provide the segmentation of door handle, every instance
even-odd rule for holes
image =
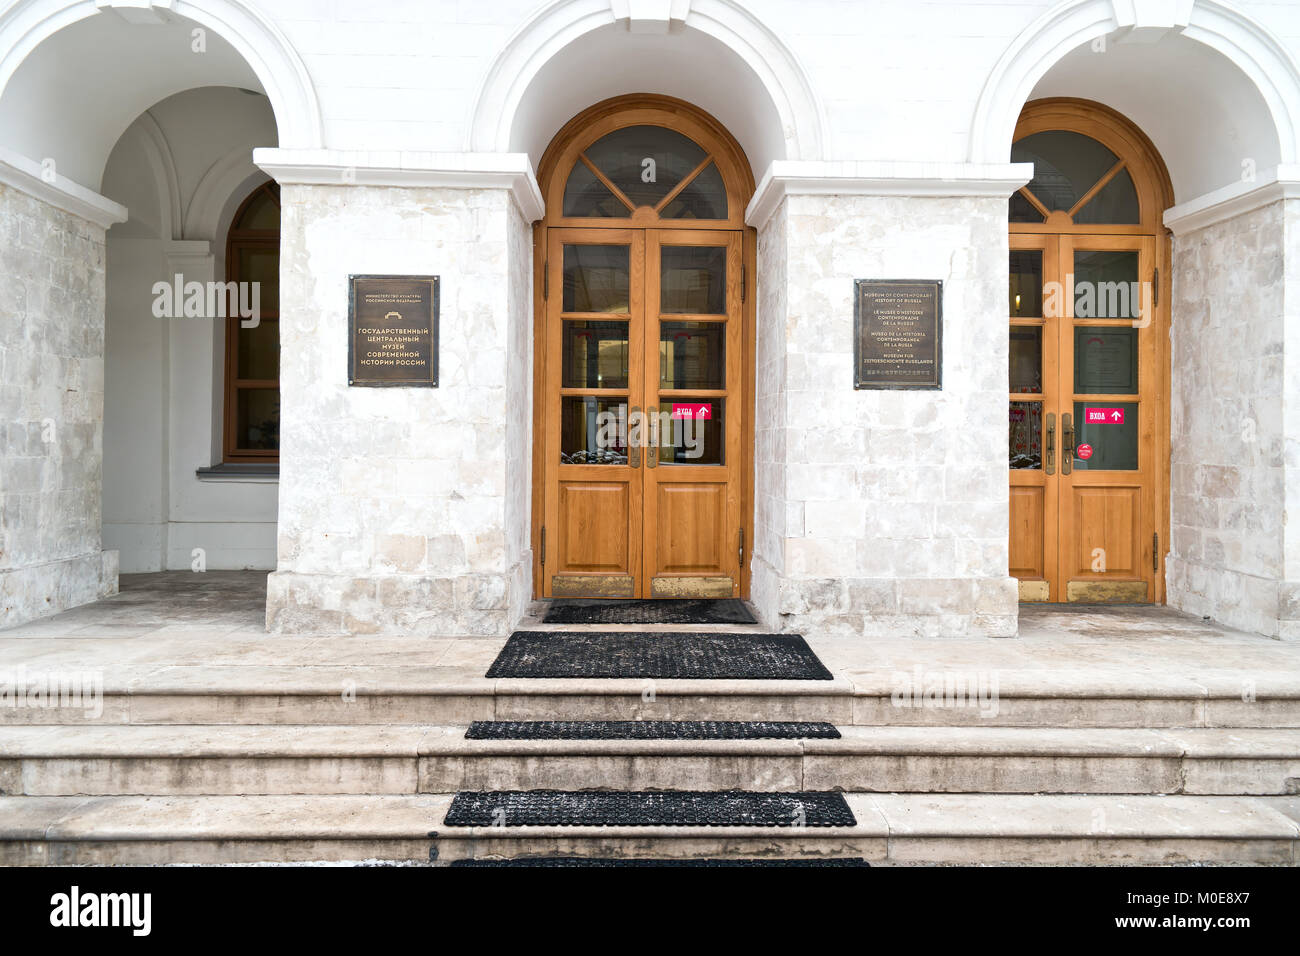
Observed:
[[[647,406],[647,427],[645,431],[647,437],[646,468],[656,468],[658,463],[659,426],[658,406]]]
[[[1045,474],[1050,475],[1055,474],[1055,451],[1056,429],[1056,418],[1055,413],[1047,413],[1045,424]]]
[[[1063,413],[1061,419],[1062,425],[1061,472],[1064,476],[1072,473],[1072,462],[1074,454],[1074,432],[1071,413]]]
[[[637,422],[640,416],[640,407],[632,407],[630,416],[627,439],[628,461],[630,468],[637,469],[641,467],[641,447],[640,443],[644,428],[640,425],[635,428],[636,440],[633,440],[633,423]]]

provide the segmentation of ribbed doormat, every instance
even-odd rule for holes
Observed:
[[[639,632],[518,631],[513,634],[486,673],[487,678],[597,678],[831,680],[832,676],[800,635]]]
[[[588,721],[472,721],[466,732],[465,739],[500,740],[748,740],[771,739],[839,739],[841,735],[837,728],[829,722],[787,721],[678,721],[656,720],[627,721],[592,720]]]
[[[654,858],[645,859],[611,858],[536,857],[501,860],[467,859],[452,861],[451,867],[524,867],[567,868],[590,867],[761,867],[786,868],[867,868],[871,865],[864,858],[854,857],[819,859],[815,858],[749,859],[676,859]]]
[[[735,599],[704,600],[700,599],[626,600],[556,599],[550,602],[543,618],[544,623],[553,624],[753,624],[757,621],[742,600]]]
[[[465,791],[455,795],[443,825],[461,827],[582,826],[591,827],[852,827],[857,822],[841,792],[661,791],[536,791]]]

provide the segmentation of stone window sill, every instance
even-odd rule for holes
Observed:
[[[230,482],[277,483],[279,478],[279,464],[241,463],[221,463],[213,466],[196,469],[196,477],[201,481]]]

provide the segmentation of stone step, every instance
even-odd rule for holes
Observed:
[[[114,674],[105,679],[102,697],[69,705],[15,706],[12,698],[0,705],[0,726],[137,724],[464,725],[475,720],[822,720],[844,726],[1097,727],[1127,728],[1182,727],[1300,728],[1300,679],[1279,674],[1274,686],[1243,686],[1239,677],[1190,681],[1141,675],[1073,675],[1064,679],[1030,671],[1002,673],[996,697],[955,706],[898,695],[887,672],[838,676],[830,681],[573,680],[492,680],[472,675],[452,680],[437,669],[419,667],[282,665],[167,667]]]
[[[875,864],[1185,864],[1189,863],[1290,864],[1300,863],[1300,800],[1295,797],[900,794],[845,794],[857,822],[851,827],[498,827],[452,828],[442,825],[453,795],[108,797],[0,797],[0,864],[121,864],[379,860],[445,863],[459,859],[546,856],[685,858],[771,858],[862,857]]]
[[[135,725],[73,728],[40,726],[0,728],[0,792],[13,795],[408,794],[469,790],[546,789],[641,789],[850,790],[884,792],[1286,794],[1300,792],[1300,730],[1202,728],[1175,730],[959,727],[842,727],[840,739],[686,740],[466,740],[464,727],[423,726]]]

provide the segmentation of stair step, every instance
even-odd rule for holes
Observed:
[[[0,726],[49,725],[97,726],[106,724],[467,725],[474,721],[591,720],[825,721],[840,726],[1104,727],[1125,728],[1182,727],[1300,728],[1300,681],[1280,677],[1275,687],[1260,686],[1244,694],[1240,680],[1202,681],[1135,675],[1122,679],[1101,676],[1053,680],[1037,672],[1002,672],[996,698],[955,706],[896,695],[888,672],[839,676],[829,681],[734,680],[488,679],[478,675],[449,679],[445,668],[373,666],[339,667],[306,664],[166,667],[106,677],[102,695],[91,706],[35,707],[0,706]]]
[[[450,794],[365,796],[0,797],[0,864],[215,863],[269,861],[418,860],[442,863],[469,858],[508,859],[539,857],[834,859],[859,856],[873,863],[1219,863],[1300,863],[1300,801],[1296,797],[886,794],[845,793],[856,823],[843,827],[449,827],[442,823],[453,799]]]
[[[1288,794],[1300,792],[1300,730],[1194,728],[1158,730],[966,727],[840,727],[838,739],[467,739],[464,726],[111,725],[75,728],[51,726],[0,728],[0,792],[11,795],[409,794],[475,790],[570,789],[577,780],[587,789],[849,790],[883,792]]]

